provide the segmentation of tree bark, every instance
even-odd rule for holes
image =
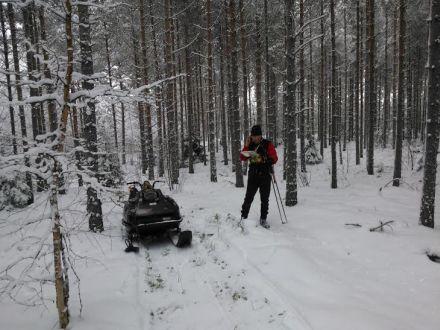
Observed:
[[[368,74],[367,79],[369,87],[366,94],[366,113],[368,113],[368,128],[367,163],[367,172],[370,176],[374,174],[374,142],[376,119],[376,104],[377,100],[375,80],[375,40],[374,17],[374,0],[367,0],[367,27],[368,31],[367,48],[368,55],[367,70]]]
[[[437,39],[440,34],[440,0],[432,0],[430,9],[429,26],[428,57],[428,82],[427,109],[425,151],[425,161],[423,181],[423,193],[421,202],[420,223],[426,227],[434,228],[435,195],[436,183],[437,157],[439,142],[439,122],[440,104],[438,100],[438,87],[440,83],[440,45]]]
[[[78,4],[79,29],[81,56],[81,73],[86,77],[81,86],[86,90],[94,90],[94,83],[90,80],[94,72],[91,33],[91,27],[89,19],[89,10],[88,5]],[[88,159],[88,167],[96,176],[98,172],[97,136],[95,104],[93,100],[88,100],[85,111],[83,111],[84,123],[85,148],[87,151],[86,159]],[[96,232],[100,232],[104,230],[103,224],[101,202],[98,197],[96,189],[88,182],[87,191],[87,211],[90,216],[89,221],[89,230]]]
[[[15,86],[17,97],[17,101],[19,102],[23,101],[23,93],[21,83],[21,79],[19,58],[17,37],[16,26],[15,14],[13,5],[9,2],[7,6],[8,12],[8,20],[10,29],[11,37],[12,49],[14,66],[15,76]],[[23,105],[19,105],[19,115],[21,134],[22,139],[23,153],[26,154],[29,150],[27,138],[27,130],[26,121],[25,110]],[[31,194],[28,202],[28,206],[34,202],[33,187],[32,178],[30,172],[26,172],[26,183],[30,189]],[[25,164],[28,168],[30,165],[29,157],[25,155]]]
[[[399,186],[401,177],[402,149],[403,138],[404,102],[404,56],[405,44],[404,42],[405,38],[404,33],[406,29],[406,5],[405,0],[399,0],[399,24],[398,47],[398,60],[397,71],[398,75],[397,98],[397,116],[396,139],[395,160],[394,165],[393,186]]]
[[[243,175],[241,162],[239,158],[239,154],[241,150],[240,131],[239,95],[238,68],[238,57],[236,23],[235,0],[230,0],[229,3],[230,37],[231,51],[231,66],[232,106],[233,111],[232,114],[233,123],[232,128],[233,128],[232,135],[232,156],[235,161],[235,168],[236,180],[235,187],[244,187]]]
[[[295,94],[296,90],[295,85],[295,39],[294,35],[295,31],[294,24],[294,0],[285,0],[285,14],[286,36],[286,85],[286,131],[287,144],[286,163],[286,206],[293,206],[298,203],[297,194],[297,152],[296,129],[296,98]]]
[[[337,161],[336,150],[337,128],[337,98],[336,87],[337,83],[336,70],[336,53],[335,30],[335,4],[334,0],[330,0],[331,31],[331,64],[332,78],[331,85],[332,114],[331,133],[331,155],[332,160],[331,181],[331,188],[333,189],[337,188]]]
[[[149,93],[148,89],[145,89],[145,100],[143,105],[145,110],[146,130],[146,149],[148,160],[148,176],[149,180],[154,180],[154,158],[153,141],[152,128],[151,111],[151,107],[148,99]],[[149,84],[148,77],[148,66],[147,49],[146,42],[145,21],[144,0],[139,0],[140,29],[141,49],[142,56],[141,57],[142,68],[141,72],[142,72],[143,83],[145,86]]]
[[[213,72],[212,37],[211,0],[206,0],[207,27],[208,55],[207,53],[208,65],[208,114],[209,136],[209,142],[210,164],[210,176],[211,182],[217,182],[217,171],[216,167],[215,146],[215,129],[214,106],[213,102],[215,85],[213,79]]]
[[[13,98],[12,93],[12,88],[10,76],[9,55],[9,49],[8,42],[5,25],[5,18],[3,8],[3,4],[4,3],[0,2],[0,20],[3,42],[4,62],[6,74],[6,80],[9,105],[9,109],[10,121],[12,140],[13,152],[15,155],[18,153],[15,127],[15,113],[14,108],[12,105]]]
[[[158,149],[158,171],[159,177],[163,177],[165,172],[164,167],[164,160],[163,137],[163,126],[164,124],[162,120],[162,84],[154,88],[155,92],[156,113],[157,121]],[[153,0],[149,0],[149,4],[150,24],[151,31],[153,44],[154,64],[155,70],[155,80],[158,81],[161,79],[161,73],[160,69],[158,52],[157,47],[156,29],[155,22],[153,12]]]

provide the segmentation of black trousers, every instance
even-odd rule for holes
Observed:
[[[243,218],[247,218],[249,211],[255,195],[258,190],[260,191],[261,206],[261,210],[260,217],[266,219],[267,217],[269,205],[269,200],[271,184],[271,177],[270,173],[249,173],[248,179],[248,183],[244,202],[242,206],[241,214]]]

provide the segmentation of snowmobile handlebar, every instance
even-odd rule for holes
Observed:
[[[140,182],[136,181],[131,181],[133,182],[128,182],[125,184],[130,185],[138,185],[142,188],[143,185]],[[152,186],[154,187],[152,188],[155,188],[155,184],[158,183],[164,183],[164,181],[159,180],[155,180],[157,181],[154,181]]]

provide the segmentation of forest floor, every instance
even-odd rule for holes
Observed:
[[[330,189],[330,159],[328,153],[323,164],[308,167],[309,186],[303,187],[299,179],[299,204],[287,209],[288,224],[281,224],[273,193],[271,193],[269,221],[271,230],[257,226],[259,215],[259,198],[257,194],[243,232],[238,223],[245,189],[234,188],[235,177],[229,168],[218,162],[218,183],[209,183],[209,166],[196,165],[196,174],[191,175],[182,169],[178,189],[168,193],[179,203],[184,220],[181,227],[193,231],[192,247],[178,250],[166,241],[143,242],[139,254],[126,254],[121,236],[122,208],[115,198],[107,198],[103,205],[105,216],[105,230],[101,235],[87,232],[84,193],[72,187],[62,201],[65,226],[69,228],[72,263],[79,277],[83,310],[79,316],[79,298],[76,279],[71,273],[70,330],[187,329],[306,329],[341,330],[438,329],[440,322],[440,264],[429,261],[426,252],[440,253],[440,226],[433,230],[418,225],[422,174],[405,166],[405,184],[398,188],[387,185],[392,178],[393,150],[377,150],[376,154],[376,176],[367,176],[363,159],[361,165],[339,166],[338,190]],[[3,296],[0,301],[0,329],[57,329],[57,318],[52,284],[43,288],[45,306],[26,307]],[[11,227],[0,226],[0,269],[19,256],[33,251],[36,245],[19,239],[29,234],[22,231],[3,236]],[[9,222],[48,212],[47,200],[41,199],[32,210],[0,214],[1,219],[9,218]],[[32,228],[35,238],[46,234],[45,242],[50,243],[50,220]],[[382,232],[370,232],[370,228],[390,220],[395,221]],[[281,179],[282,164],[275,166],[281,192],[284,198],[285,186]],[[24,301],[34,293],[24,287],[17,297]],[[46,261],[50,270],[51,255]]]

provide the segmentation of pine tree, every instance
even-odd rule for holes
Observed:
[[[78,4],[79,29],[80,39],[81,61],[81,73],[89,79],[83,81],[82,86],[85,90],[94,90],[94,85],[89,78],[94,74],[92,50],[91,27],[89,16],[89,5]],[[84,128],[85,146],[87,153],[86,157],[89,169],[96,175],[98,171],[98,163],[97,150],[98,152],[95,104],[93,100],[87,100],[87,109],[83,110],[83,115],[85,124]],[[87,187],[87,211],[90,216],[89,221],[89,228],[91,231],[100,232],[104,229],[103,224],[101,202],[98,197],[96,189],[89,183]]]
[[[210,172],[211,182],[217,182],[217,171],[216,167],[215,146],[215,134],[214,111],[214,106],[213,101],[215,88],[213,78],[213,64],[212,47],[213,39],[212,37],[211,0],[206,0],[207,29],[208,53],[207,57],[208,59],[208,114],[209,136],[209,142],[210,164]]]
[[[334,0],[330,0],[330,5],[331,29],[331,69],[332,73],[331,86],[332,117],[331,130],[331,157],[332,161],[331,180],[331,188],[337,188],[337,162],[336,155],[337,123],[338,119],[337,106],[337,94],[336,90],[337,86],[336,65],[336,52],[335,29],[335,4]]]
[[[398,55],[397,72],[398,76],[397,83],[397,113],[396,136],[396,143],[395,156],[393,180],[393,186],[399,186],[401,177],[402,155],[403,132],[404,118],[404,54],[405,46],[404,42],[405,38],[404,33],[406,29],[406,0],[399,0],[399,23],[398,46]]]
[[[434,212],[436,183],[437,161],[437,156],[439,144],[439,115],[438,86],[440,83],[440,45],[437,39],[440,34],[440,0],[432,0],[430,5],[429,28],[428,51],[428,78],[426,131],[425,152],[425,162],[423,180],[423,193],[421,202],[420,223],[426,227],[434,228]],[[401,18],[404,14],[404,8],[401,9]]]
[[[286,136],[287,140],[286,165],[286,206],[294,206],[298,203],[297,192],[297,162],[296,127],[296,113],[295,78],[295,39],[294,35],[295,31],[294,24],[294,0],[285,0],[286,49],[286,117]]]

